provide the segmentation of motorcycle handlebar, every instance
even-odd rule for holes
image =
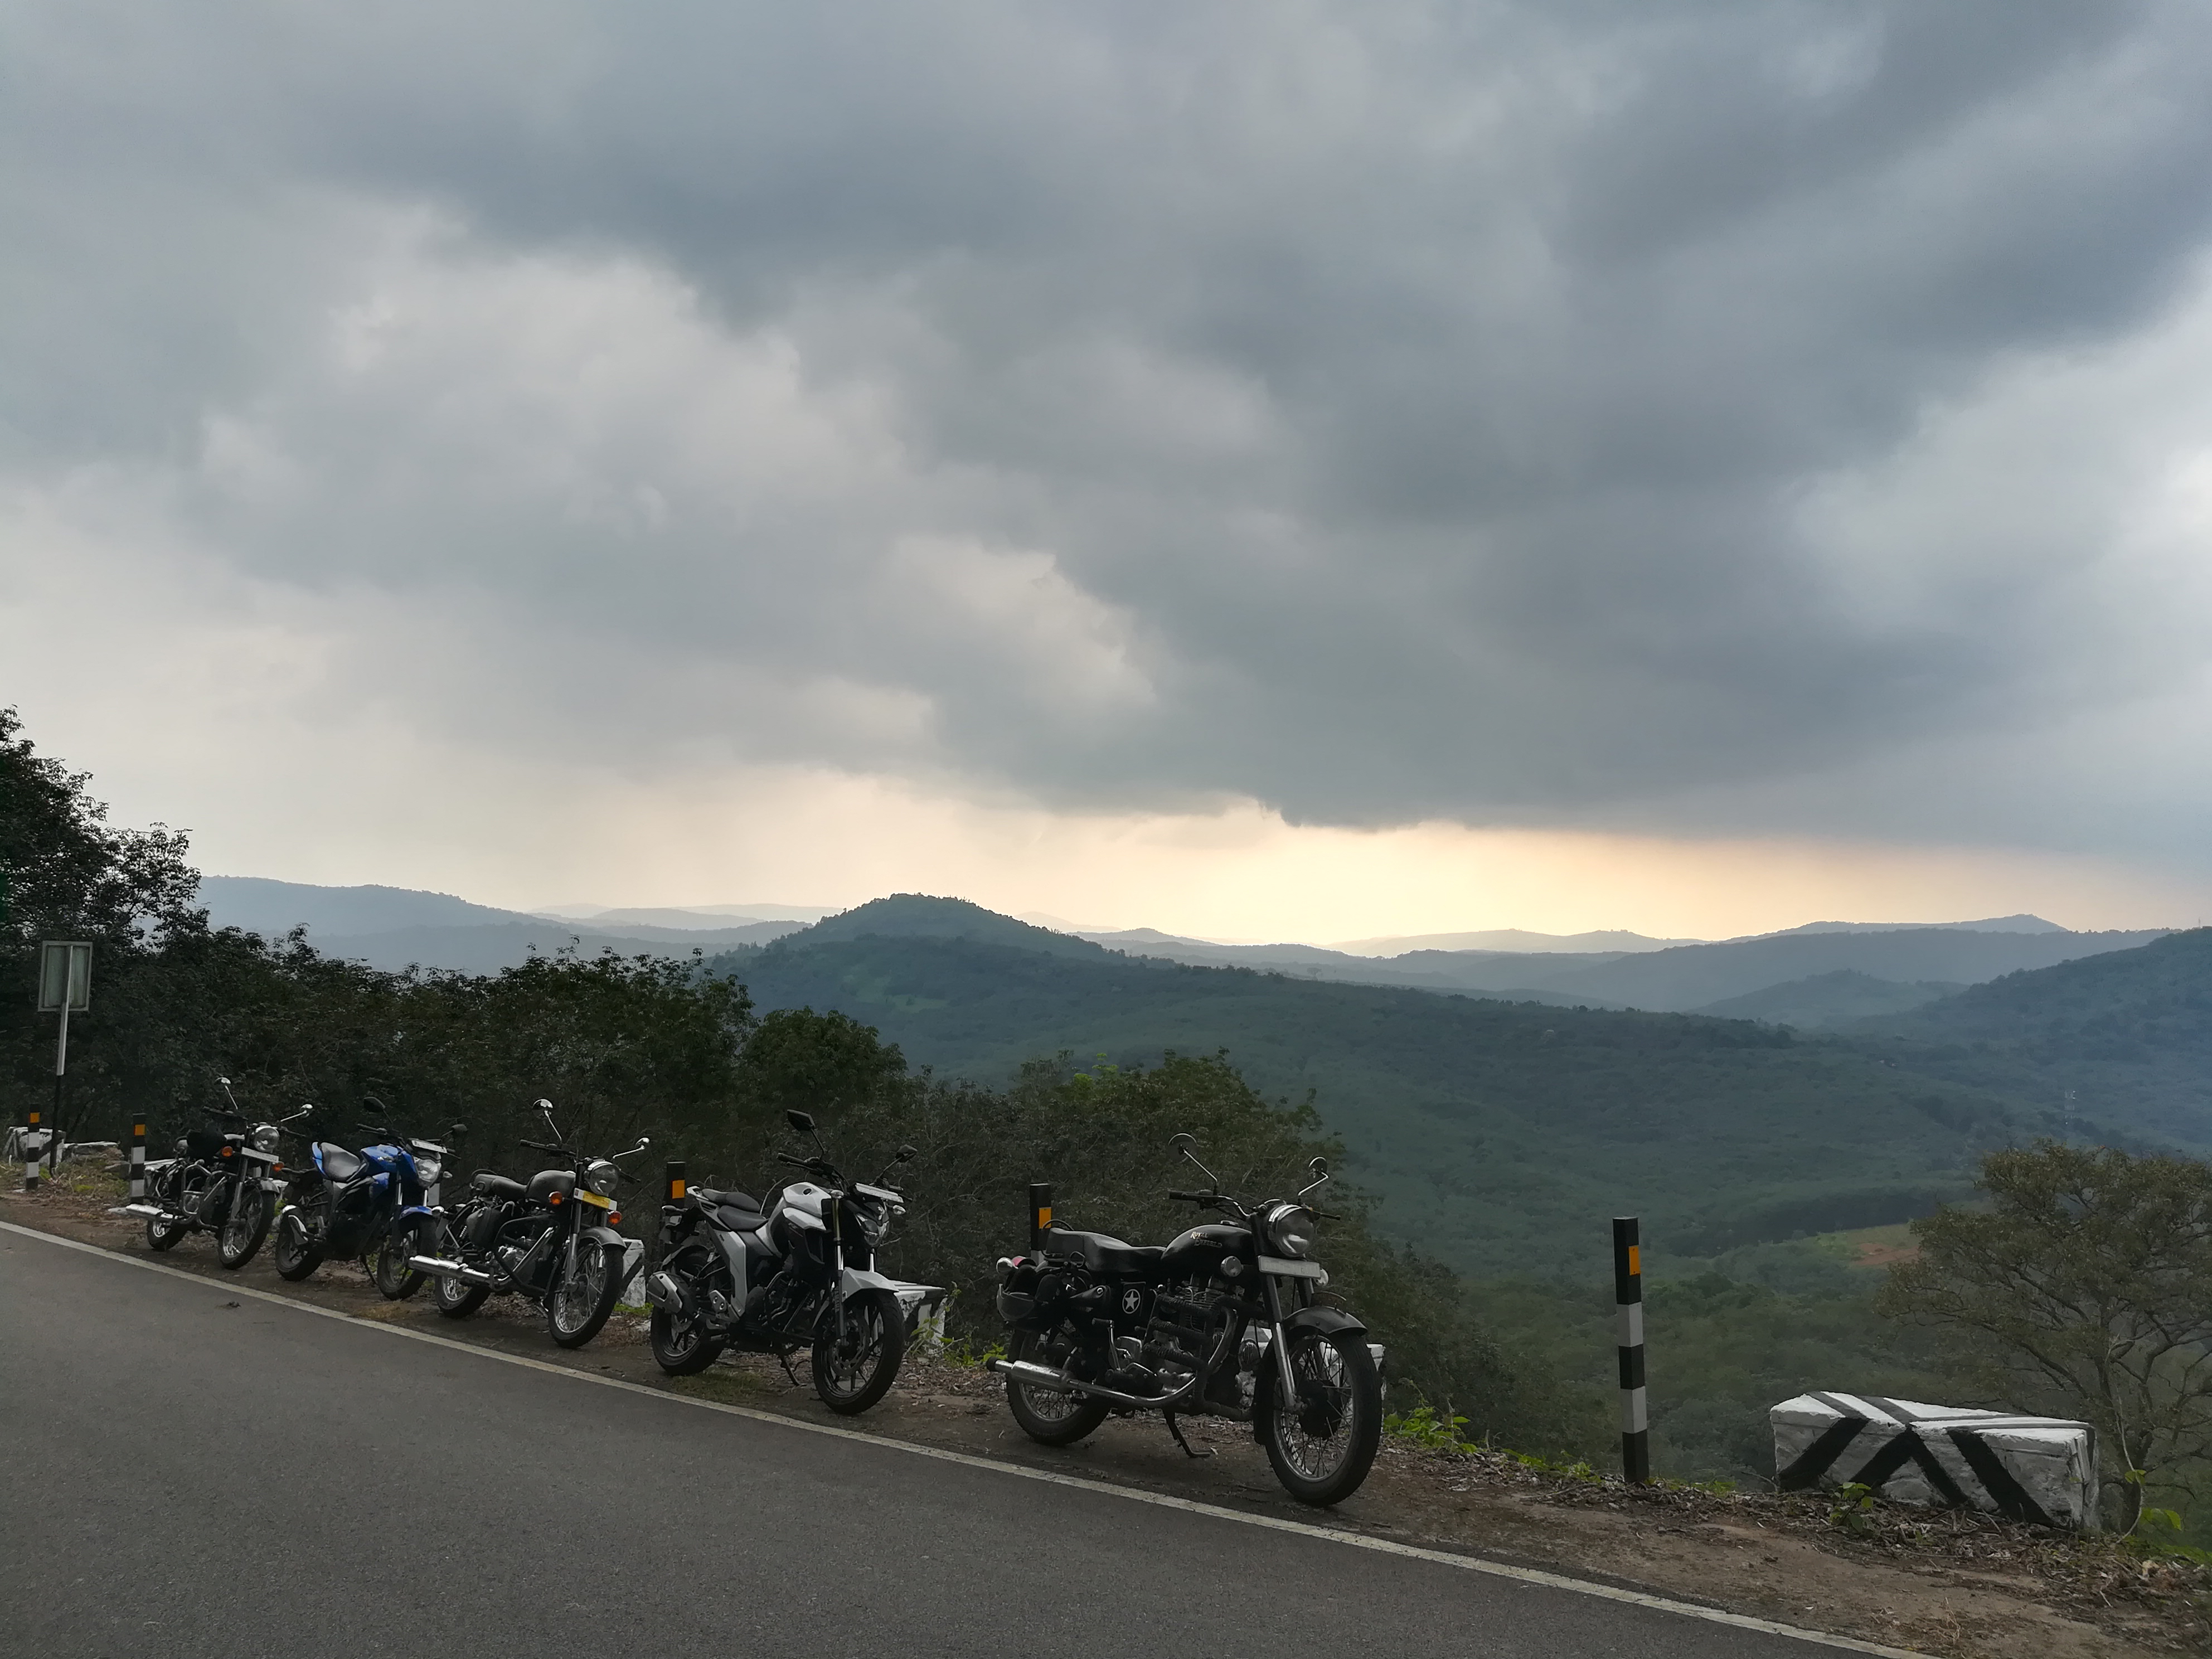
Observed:
[[[520,1146],[526,1149],[550,1152],[561,1152],[566,1150],[556,1145],[540,1143],[524,1139],[518,1142]]]
[[[1176,1189],[1170,1189],[1166,1195],[1171,1200],[1197,1202],[1205,1202],[1213,1200],[1217,1195],[1212,1193]]]

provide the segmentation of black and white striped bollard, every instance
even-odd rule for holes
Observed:
[[[133,1121],[130,1150],[130,1202],[143,1203],[146,1196],[146,1127],[143,1121]]]
[[[1630,1485],[1647,1484],[1650,1478],[1649,1439],[1639,1220],[1635,1217],[1620,1217],[1613,1221],[1624,1476]]]
[[[1029,1188],[1030,1231],[1030,1254],[1034,1258],[1042,1258],[1045,1252],[1046,1237],[1053,1224],[1052,1188],[1049,1183],[1031,1183]]]
[[[687,1194],[686,1164],[682,1161],[667,1161],[665,1165],[664,1203],[669,1205],[679,1204]]]
[[[44,1140],[41,1133],[41,1113],[33,1108],[28,1113],[28,1127],[22,1140],[24,1153],[24,1189],[27,1193],[37,1191],[40,1184],[40,1168],[44,1152]]]

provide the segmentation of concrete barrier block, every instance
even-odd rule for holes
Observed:
[[[1813,1392],[1781,1403],[1771,1410],[1778,1488],[1786,1492],[1863,1484],[1889,1501],[1915,1506],[1967,1508],[2045,1526],[2083,1530],[2096,1529],[2099,1472],[2094,1430],[2087,1423],[1830,1392]]]

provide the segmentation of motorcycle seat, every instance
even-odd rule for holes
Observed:
[[[733,1207],[742,1210],[758,1212],[762,1207],[758,1200],[750,1194],[735,1189],[714,1189],[699,1187],[690,1189],[704,1202],[712,1206]]]
[[[1139,1247],[1103,1234],[1055,1228],[1048,1230],[1045,1243],[1048,1252],[1077,1256],[1091,1272],[1129,1275],[1147,1275],[1157,1270],[1165,1256],[1165,1247]]]
[[[356,1153],[334,1143],[319,1143],[323,1173],[326,1178],[335,1181],[349,1180],[365,1167],[365,1161]]]
[[[526,1196],[527,1189],[522,1183],[487,1170],[477,1170],[471,1180],[474,1190],[487,1196],[507,1200],[522,1200]]]
[[[766,1224],[767,1218],[764,1213],[729,1205],[720,1205],[714,1212],[715,1220],[722,1226],[740,1231],[755,1231]]]

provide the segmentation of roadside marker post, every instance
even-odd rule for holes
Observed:
[[[144,1201],[146,1194],[146,1124],[142,1121],[133,1121],[130,1146],[130,1202],[140,1203]]]
[[[1624,1476],[1630,1485],[1649,1484],[1650,1464],[1639,1218],[1635,1217],[1614,1218],[1613,1227]]]
[[[40,1184],[40,1171],[45,1143],[41,1130],[41,1112],[33,1107],[27,1113],[27,1128],[21,1141],[24,1160],[24,1189],[27,1193],[37,1191]]]
[[[683,1201],[688,1192],[685,1162],[678,1160],[665,1162],[665,1172],[664,1203],[672,1205]]]
[[[1029,1188],[1030,1231],[1030,1251],[1032,1256],[1042,1257],[1045,1249],[1045,1235],[1053,1224],[1052,1188],[1049,1183],[1031,1183]]]

